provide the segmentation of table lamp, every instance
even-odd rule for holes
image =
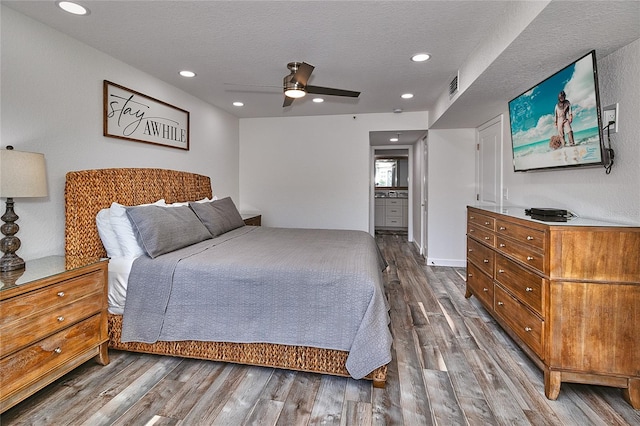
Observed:
[[[47,197],[47,188],[45,159],[44,154],[18,151],[13,150],[13,146],[7,146],[7,150],[0,150],[0,197],[6,198],[6,211],[1,218],[5,223],[1,225],[0,230],[5,237],[0,240],[0,249],[4,254],[0,260],[0,272],[17,270],[25,268],[25,261],[14,253],[20,248],[21,242],[15,235],[20,227],[15,223],[18,218],[13,209],[14,203],[13,198],[40,197]]]

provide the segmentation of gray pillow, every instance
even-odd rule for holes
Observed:
[[[230,197],[226,197],[215,201],[202,203],[189,203],[189,205],[208,230],[211,235],[215,237],[231,230],[244,226],[244,222],[234,203]]]
[[[151,258],[212,238],[207,229],[188,206],[174,207],[164,207],[152,205],[127,207],[126,212],[132,224],[133,230],[140,245]]]

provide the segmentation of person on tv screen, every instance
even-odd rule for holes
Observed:
[[[568,137],[570,146],[574,146],[575,144],[571,125],[573,118],[570,101],[566,99],[566,94],[564,90],[559,92],[558,98],[558,102],[555,107],[555,117],[554,124],[558,131],[558,134],[562,140],[563,147],[566,144],[565,133]]]

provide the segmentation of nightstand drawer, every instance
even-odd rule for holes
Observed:
[[[16,321],[10,324],[3,324],[0,328],[0,357],[3,357],[44,337],[58,331],[99,312],[103,309],[104,303],[104,296],[100,288],[100,291],[91,293],[85,297],[77,300],[77,303],[72,303],[44,311],[39,312],[22,321]]]
[[[258,215],[254,215],[246,214],[247,215],[242,215],[243,219],[245,225],[250,226],[261,226],[261,215],[257,214]]]
[[[6,398],[16,391],[39,379],[48,372],[65,363],[86,351],[96,347],[101,343],[101,315],[99,314],[49,337],[5,358],[0,361],[0,381],[3,387],[2,397]]]
[[[0,302],[0,328],[3,329],[14,321],[25,322],[29,316],[38,314],[43,311],[73,303],[78,300],[89,295],[104,293],[104,277],[102,271],[96,271],[76,278],[70,279],[43,289],[31,292],[20,297],[13,298]]]

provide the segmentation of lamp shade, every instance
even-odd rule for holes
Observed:
[[[10,149],[0,150],[0,197],[12,198],[29,197],[42,197],[47,196],[47,185],[45,159],[43,154],[27,152],[17,151]]]

